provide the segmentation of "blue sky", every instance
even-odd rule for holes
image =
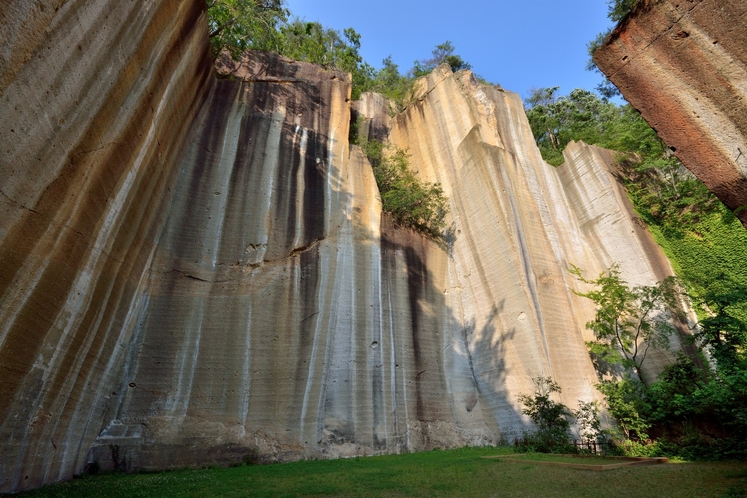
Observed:
[[[610,26],[605,0],[460,0],[448,2],[444,0],[379,0],[375,2],[332,0],[286,0],[293,15],[339,30],[352,26],[362,37],[362,54],[365,60],[377,68],[381,67],[381,61],[390,54],[403,72],[411,68],[415,60],[428,58],[437,44],[450,40],[456,48],[456,53],[472,64],[474,71],[490,81],[525,96],[532,87],[560,86],[560,93],[566,94],[576,87],[593,90],[601,80],[601,75],[584,70],[587,59],[586,43]]]

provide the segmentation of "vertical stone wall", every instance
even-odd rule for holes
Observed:
[[[81,0],[64,2],[13,0],[3,3],[1,15],[0,75],[0,491],[23,489],[66,478],[83,469],[88,448],[99,433],[106,403],[119,389],[118,377],[153,255],[177,177],[176,162],[189,127],[212,88],[212,70],[207,45],[205,10],[202,2]]]

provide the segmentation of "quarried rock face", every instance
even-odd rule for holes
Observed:
[[[382,210],[371,167],[359,148],[348,143],[351,112],[349,76],[264,53],[248,53],[240,63],[221,62],[221,79],[212,78],[202,2],[110,2],[103,0],[26,13],[47,27],[42,37],[12,35],[5,44],[33,57],[2,59],[12,70],[0,99],[2,145],[0,244],[0,491],[18,490],[69,477],[92,467],[130,471],[237,462],[249,455],[263,461],[391,453],[510,440],[528,426],[516,395],[533,391],[532,377],[552,376],[562,385],[564,403],[593,399],[596,376],[583,344],[594,307],[571,291],[579,287],[566,268],[575,263],[593,276],[617,261],[631,284],[653,284],[671,271],[647,233],[635,225],[628,201],[611,173],[612,154],[580,143],[568,146],[565,165],[554,169],[540,159],[518,95],[478,84],[469,72],[452,73],[444,66],[422,81],[416,102],[392,120],[382,99],[368,94],[356,106],[367,132],[410,150],[414,169],[427,181],[440,181],[450,200],[450,236],[438,243],[392,225]]]
[[[212,64],[207,51],[204,2],[156,1],[129,1],[51,2],[16,0],[3,2],[0,59],[0,367],[0,491],[9,491],[67,478],[83,469],[88,448],[100,432],[104,406],[120,385],[122,361],[137,317],[138,298],[145,291],[155,245],[166,219],[179,169],[174,161],[182,149],[189,127],[214,83]]]
[[[594,55],[594,61],[672,149],[680,160],[747,225],[747,4],[742,0],[642,0],[634,11],[613,32],[610,38]]]

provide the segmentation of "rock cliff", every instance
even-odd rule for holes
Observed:
[[[351,109],[349,76],[267,54],[249,53],[239,63],[223,62],[224,77],[216,81],[209,56],[203,2],[97,0],[51,4],[12,0],[3,16],[0,161],[0,491],[19,490],[70,477],[93,466],[134,470],[236,462],[251,454],[264,461],[399,452],[510,440],[528,426],[515,397],[532,391],[532,376],[553,376],[563,388],[563,402],[594,399],[595,373],[583,344],[594,308],[571,292],[578,286],[565,269],[572,262],[594,275],[617,261],[631,284],[651,284],[670,274],[669,265],[647,232],[637,225],[623,190],[614,179],[611,152],[577,143],[566,148],[566,163],[557,169],[545,164],[536,148],[518,95],[478,84],[471,73],[440,68],[421,82],[415,103],[390,120],[381,98],[368,93],[354,108],[366,118],[365,129],[409,150],[420,177],[441,183],[450,199],[452,237],[440,244],[393,225],[382,211],[371,167],[360,149],[348,143]]]
[[[680,160],[747,225],[747,105],[747,3],[741,0],[642,0],[638,6],[613,32],[610,38],[594,55],[594,61],[672,149]]]

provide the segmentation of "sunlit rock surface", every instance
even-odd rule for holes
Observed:
[[[594,61],[672,149],[680,160],[747,225],[747,2],[739,0],[642,0],[632,14],[615,29],[609,39],[594,55]]]
[[[578,286],[565,269],[574,263],[594,276],[616,261],[631,284],[651,284],[669,274],[669,266],[647,233],[636,225],[627,199],[611,173],[612,153],[572,143],[562,167],[554,168],[540,160],[518,95],[478,84],[470,73],[439,68],[420,84],[417,101],[391,120],[386,102],[367,94],[355,107],[364,133],[385,136],[411,153],[413,167],[428,181],[440,181],[450,199],[450,236],[438,243],[392,225],[382,213],[372,169],[358,147],[348,145],[351,110],[349,76],[261,53],[250,54],[239,64],[222,61],[223,79],[213,79],[202,2],[113,2],[101,0],[28,10],[26,2],[10,2],[9,12],[41,29],[28,30],[10,16],[3,40],[0,152],[0,491],[18,490],[69,477],[94,466],[132,471],[240,461],[249,454],[265,461],[387,453],[511,440],[526,427],[516,395],[532,391],[532,376],[552,376],[562,385],[564,403],[593,399],[595,374],[583,344],[594,307],[571,292]]]

